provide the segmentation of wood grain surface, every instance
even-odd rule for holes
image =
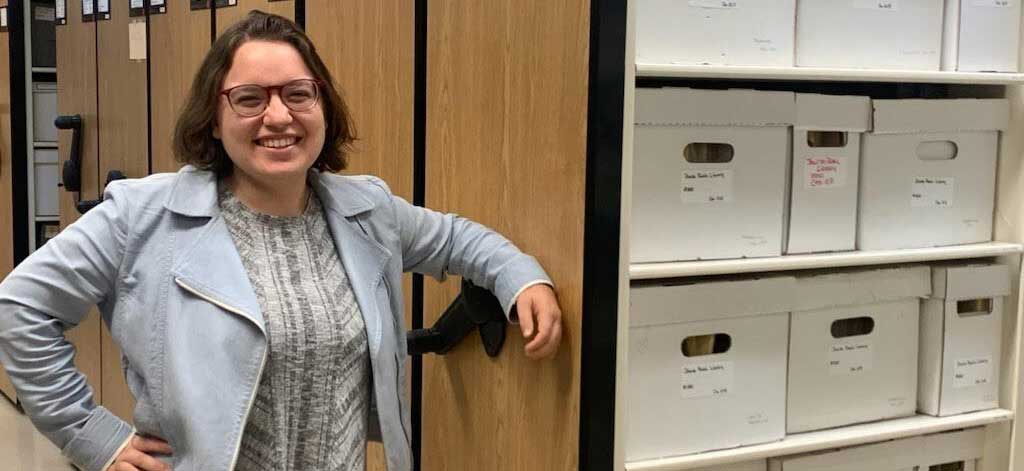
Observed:
[[[60,74],[58,85],[58,113],[62,115],[81,114],[83,121],[81,146],[82,168],[82,199],[95,199],[99,197],[97,111],[96,22],[82,22],[81,2],[67,1],[67,24],[56,26],[57,46],[57,68]],[[94,308],[78,326],[68,331],[66,337],[76,348],[75,365],[87,378],[94,392],[94,401],[102,404],[101,363],[101,319]],[[60,189],[60,221],[62,229],[80,217],[75,207],[74,194]],[[58,139],[60,165],[69,158],[72,132],[61,130]]]
[[[3,31],[0,35],[0,280],[4,279],[13,268],[13,224],[12,161],[13,155],[12,148],[10,87],[11,83],[9,59],[9,33]],[[0,366],[0,391],[12,400],[16,400],[16,393],[3,368]],[[5,0],[0,0],[0,7],[7,7],[9,3]]]
[[[167,13],[150,15],[150,90],[152,105],[152,173],[176,171],[181,165],[175,161],[171,145],[174,126],[178,114],[184,104],[195,74],[211,45],[211,9],[191,11],[188,0],[167,1]]]
[[[585,0],[555,2],[536,0],[478,2],[431,0],[428,13],[426,206],[445,211],[455,212],[496,229],[539,260],[555,281],[562,309],[565,335],[557,358],[537,363],[526,358],[518,327],[511,328],[500,358],[487,358],[477,338],[469,338],[445,357],[428,357],[424,362],[424,398],[422,470],[573,470],[578,468],[580,338],[587,109],[589,3]],[[442,284],[427,282],[425,316],[436,316],[458,291],[457,278]]]

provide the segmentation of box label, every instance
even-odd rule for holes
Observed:
[[[66,5],[65,0],[57,0],[55,4],[55,15],[56,19],[61,19],[61,20],[66,18]]]
[[[734,367],[733,362],[717,362],[715,363],[683,365],[681,369],[682,384],[681,391],[683,399],[687,399],[705,397],[724,396],[730,393],[734,384]]]
[[[890,11],[894,12],[899,11],[899,0],[853,0],[853,8],[864,9],[869,9],[881,11]]]
[[[953,382],[953,388],[960,389],[970,387],[987,385],[991,383],[992,379],[992,362],[990,357],[978,357],[974,358],[960,359],[955,360]]]
[[[972,0],[971,5],[973,7],[979,7],[1002,8],[1010,8],[1015,6],[1015,0]]]
[[[915,177],[912,183],[911,202],[911,207],[951,207],[954,205],[955,187],[955,178],[951,177],[944,177],[940,178],[932,177]]]
[[[833,344],[829,348],[828,356],[830,376],[858,374],[873,369],[873,350],[871,342],[856,342],[852,343]]]
[[[815,189],[838,188],[845,187],[847,178],[847,168],[843,157],[808,157],[804,159],[805,163],[805,189]]]
[[[731,202],[733,190],[733,170],[720,170],[718,171],[683,171],[681,182],[681,199],[683,203],[704,203]]]
[[[82,11],[83,15],[93,15],[94,0],[82,0]]]
[[[735,9],[739,8],[739,0],[689,0],[689,5],[692,7],[706,8],[723,9]]]

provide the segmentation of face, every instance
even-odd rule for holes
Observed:
[[[271,184],[287,180],[304,181],[306,172],[316,160],[324,144],[325,136],[325,122],[321,99],[309,110],[293,111],[283,103],[280,88],[270,93],[270,101],[263,113],[250,117],[242,116],[233,111],[225,94],[219,96],[217,121],[213,133],[222,143],[234,167],[236,178],[266,184]],[[236,50],[231,68],[226,75],[221,90],[247,84],[254,84],[266,87],[279,86],[297,79],[315,79],[314,75],[306,66],[297,50],[287,43],[254,40],[245,42]]]

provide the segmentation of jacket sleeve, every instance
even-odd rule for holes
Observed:
[[[94,404],[92,392],[84,376],[73,364],[75,349],[65,338],[65,331],[79,324],[92,306],[104,302],[111,296],[125,247],[127,210],[115,184],[106,193],[106,200],[68,227],[25,260],[0,285],[0,358],[15,388],[25,411],[39,431],[59,447],[68,458],[85,471],[99,471],[134,432],[131,426],[104,408]]]
[[[460,275],[495,294],[506,314],[514,319],[514,302],[520,291],[529,285],[540,283],[552,284],[551,280],[535,258],[520,251],[512,242],[489,228],[454,214],[445,214],[411,204],[399,197],[392,194],[382,180],[371,179],[386,192],[394,209],[402,250],[403,270],[425,274],[443,281],[447,274]]]

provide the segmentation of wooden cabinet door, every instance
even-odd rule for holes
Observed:
[[[66,0],[66,24],[56,26],[58,83],[58,115],[80,114],[82,118],[81,157],[81,200],[100,198],[97,120],[97,89],[96,22],[83,19],[83,0]],[[68,339],[76,347],[75,365],[86,377],[94,392],[94,401],[102,404],[101,365],[101,320],[94,308],[79,325],[67,332]],[[62,229],[79,218],[75,205],[75,194],[61,189],[60,194],[60,223]],[[60,166],[69,158],[72,132],[61,130],[58,140]]]
[[[175,161],[171,144],[176,118],[183,106],[194,76],[211,44],[211,9],[192,10],[189,0],[174,0],[166,2],[163,14],[154,9],[149,17],[150,86],[152,141],[151,172],[156,173],[177,171],[181,165]]]
[[[149,174],[147,92],[146,61],[143,54],[145,43],[137,45],[132,59],[129,28],[141,28],[143,32],[146,25],[145,15],[131,18],[127,1],[110,2],[110,18],[96,21],[97,45],[98,154],[100,185],[105,183],[108,172],[117,170],[129,178],[140,178]],[[135,401],[127,389],[122,368],[120,351],[106,326],[102,325],[100,338],[102,398],[102,405],[125,420],[131,422]]]
[[[10,91],[11,89],[9,33],[4,31],[0,33],[0,280],[4,279],[13,268],[13,227],[12,158],[11,109]],[[3,368],[0,366],[0,391],[12,400],[16,400],[16,394],[12,385]],[[8,8],[8,1],[0,0],[0,8]]]
[[[427,25],[426,207],[460,214],[494,228],[541,262],[556,284],[563,315],[564,338],[558,356],[553,361],[535,362],[525,357],[519,327],[510,327],[502,354],[496,359],[487,358],[479,341],[472,337],[447,355],[424,358],[423,411],[421,470],[567,470],[578,469],[581,323],[588,69],[589,1],[509,0],[485,1],[431,0],[428,5]],[[458,279],[441,284],[427,280],[424,323],[430,326],[458,291]]]

